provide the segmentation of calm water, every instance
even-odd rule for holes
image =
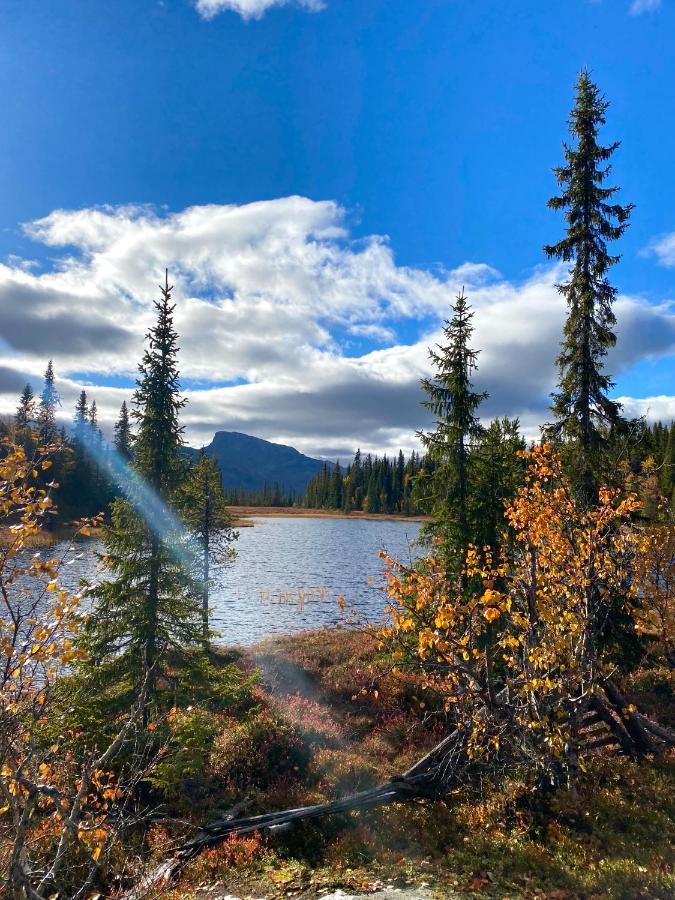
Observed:
[[[417,522],[350,519],[256,517],[254,527],[240,528],[236,560],[214,573],[216,583],[211,596],[213,627],[218,630],[224,642],[250,644],[269,634],[290,632],[336,624],[342,616],[337,602],[340,595],[370,621],[380,621],[384,618],[385,595],[380,591],[382,563],[377,554],[380,549],[405,561],[418,554],[414,545],[420,526]],[[79,578],[95,576],[95,545],[86,544],[70,566],[64,570],[62,580],[69,587],[77,587]]]

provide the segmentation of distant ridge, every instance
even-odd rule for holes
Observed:
[[[265,483],[271,486],[277,483],[280,488],[303,495],[308,482],[324,467],[325,461],[306,456],[294,448],[242,433],[227,431],[218,431],[209,445],[205,447],[206,454],[217,461],[221,471],[225,489],[233,488],[254,491],[262,489]],[[185,448],[190,456],[196,455],[199,451],[193,448]]]

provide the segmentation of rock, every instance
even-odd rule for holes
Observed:
[[[428,886],[423,886],[417,887],[396,888],[392,887],[365,894],[356,894],[346,893],[340,890],[322,896],[321,900],[432,900],[434,893]],[[438,897],[437,891],[435,896]]]

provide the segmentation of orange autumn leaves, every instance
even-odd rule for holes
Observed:
[[[652,643],[651,650],[657,654],[664,654],[669,661],[671,666],[675,664],[675,522],[664,525],[646,527],[639,537],[636,560],[636,579],[640,587],[640,602],[636,609],[636,630]]]
[[[41,531],[55,507],[51,495],[59,486],[44,475],[53,466],[50,456],[60,451],[56,444],[27,451],[25,446],[6,439],[0,443],[0,604],[0,823],[3,837],[0,847],[0,878],[28,892],[31,870],[49,873],[39,876],[48,882],[70,863],[66,848],[73,847],[76,853],[85,851],[90,862],[96,863],[111,835],[107,810],[121,795],[113,774],[105,768],[87,769],[76,755],[62,745],[74,736],[66,729],[53,744],[46,736],[55,724],[54,690],[63,668],[85,656],[76,643],[81,616],[79,598],[62,588],[58,577],[65,558],[47,557],[29,550],[31,539]],[[25,445],[35,445],[35,434]]]
[[[608,616],[619,610],[639,623],[638,608],[645,592],[649,535],[630,523],[641,504],[636,495],[603,488],[596,505],[587,510],[578,504],[561,469],[559,458],[549,445],[541,445],[524,454],[528,464],[525,483],[505,511],[505,532],[501,549],[467,547],[462,572],[451,578],[434,552],[415,567],[406,567],[385,556],[385,573],[392,625],[383,638],[404,665],[416,660],[429,686],[437,691],[447,709],[476,734],[476,742],[495,740],[485,721],[485,709],[500,707],[518,729],[547,730],[549,741],[559,749],[564,745],[564,726],[555,708],[594,689],[607,665],[599,638]],[[665,617],[672,614],[673,575],[671,554],[670,607],[644,619],[642,627],[663,631]],[[661,535],[651,538],[651,550],[661,549]]]
[[[54,505],[50,493],[59,486],[54,482],[41,483],[38,478],[53,465],[48,456],[56,451],[56,447],[38,448],[30,459],[23,446],[4,441],[0,449],[0,521],[7,523],[0,549],[0,695],[3,710],[14,713],[19,699],[28,695],[39,701],[45,691],[34,692],[34,684],[46,685],[53,680],[59,668],[79,658],[82,654],[73,644],[79,621],[79,598],[60,588],[58,576],[63,560],[55,558],[42,559],[39,553],[28,555],[27,544],[31,538],[40,532]]]

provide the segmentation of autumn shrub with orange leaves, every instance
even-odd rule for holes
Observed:
[[[66,558],[45,558],[28,550],[26,545],[41,529],[54,508],[52,495],[59,485],[44,480],[59,446],[38,447],[29,458],[24,447],[7,439],[0,444],[0,519],[5,537],[0,550],[0,816],[0,880],[11,897],[35,899],[59,894],[84,898],[98,878],[123,819],[124,792],[112,768],[118,754],[131,742],[139,711],[132,711],[120,721],[114,738],[103,747],[87,747],[81,756],[66,747],[73,735],[60,727],[54,700],[58,680],[69,665],[83,657],[75,642],[81,619],[80,598],[61,588],[58,574]],[[79,525],[84,533],[95,522],[87,519]]]
[[[528,469],[525,483],[505,511],[505,533],[501,550],[468,547],[462,571],[454,578],[449,577],[440,558],[433,554],[412,568],[385,558],[392,624],[382,638],[401,666],[418,667],[438,699],[438,709],[465,735],[468,758],[491,763],[519,758],[530,765],[550,767],[552,760],[569,769],[577,755],[578,714],[611,671],[616,662],[609,637],[612,624],[619,619],[634,631],[642,593],[640,559],[646,536],[631,524],[640,503],[636,495],[602,488],[597,504],[588,510],[578,504],[552,447],[543,444],[525,453]]]
[[[640,588],[640,602],[636,609],[636,628],[650,643],[650,652],[657,657],[662,656],[671,668],[675,668],[675,523],[670,522],[662,525],[651,525],[643,529],[638,538],[636,565],[636,581]]]

